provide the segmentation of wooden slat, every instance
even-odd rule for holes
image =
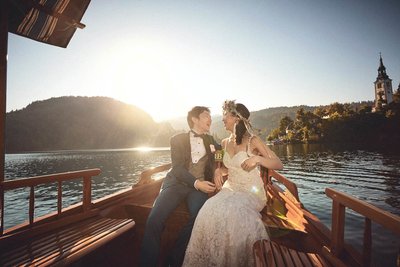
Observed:
[[[64,217],[60,220],[55,220],[44,223],[39,225],[35,225],[31,228],[27,227],[21,230],[15,232],[11,232],[5,236],[0,237],[0,251],[3,251],[4,248],[11,244],[17,244],[25,241],[23,240],[33,239],[42,234],[46,233],[60,229],[65,226],[81,221],[83,221],[94,216],[98,215],[99,211],[92,209],[90,212],[74,214],[67,217]]]
[[[49,242],[44,246],[40,239],[36,242],[37,248],[35,248],[35,260],[29,261],[36,264],[40,264],[44,262],[51,262],[56,260],[56,256],[62,254],[63,251],[68,251],[69,254],[70,249],[91,238],[92,237],[97,237],[95,236],[104,231],[111,230],[116,225],[120,222],[111,222],[107,220],[88,227],[90,229],[83,229],[80,227],[73,231],[68,231],[63,233],[63,235],[56,234],[52,237],[56,239],[56,242]]]
[[[58,231],[53,234],[41,236],[37,237],[31,241],[26,242],[24,246],[20,247],[17,246],[16,248],[8,253],[1,255],[5,258],[10,257],[16,258],[17,253],[26,254],[26,250],[31,250],[37,252],[45,251],[49,246],[50,248],[59,247],[56,245],[54,246],[54,238],[58,242],[63,242],[67,245],[69,241],[73,243],[74,242],[81,237],[84,236],[93,229],[96,229],[100,227],[104,224],[103,220],[99,220],[97,218],[75,225],[74,224],[72,229],[67,228]],[[22,259],[19,260],[22,261]]]
[[[78,236],[80,232],[77,230],[84,227],[84,228],[88,231],[93,228],[97,225],[102,225],[103,221],[98,219],[98,217],[96,217],[77,224],[72,225],[73,227],[72,229],[66,228],[53,231],[52,234],[48,234],[31,238],[26,239],[29,240],[33,240],[26,243],[25,246],[33,246],[37,243],[41,244],[43,247],[43,243],[47,241],[46,240],[50,239],[54,239],[54,237],[61,237],[65,235],[69,237],[70,238],[74,238],[74,235],[70,233],[72,232],[76,232]],[[20,243],[24,241],[20,240],[20,242],[11,247],[17,247],[18,250],[18,248]]]
[[[266,259],[268,258],[266,254],[267,252],[266,248],[265,247],[266,242],[263,241],[265,240],[257,240],[253,245],[253,255],[255,262],[255,267],[266,266],[271,266],[272,263],[271,262],[269,263],[270,265],[267,264]]]
[[[46,257],[44,257],[39,261],[34,260],[33,264],[49,264],[60,260],[74,253],[76,253],[80,250],[85,249],[94,242],[101,239],[106,237],[109,234],[115,231],[127,223],[122,223],[116,222],[111,224],[107,227],[103,227],[99,229],[97,229],[93,232],[89,233],[85,233],[83,238],[79,239],[77,242],[69,243],[65,245],[63,244],[62,248],[59,253],[54,253]],[[66,250],[69,253],[65,253]]]
[[[33,224],[34,220],[34,216],[35,202],[35,197],[34,188],[32,185],[30,188],[29,206],[29,224]]]
[[[314,266],[313,263],[307,255],[306,253],[300,252],[298,254],[303,264],[303,266],[308,266],[306,267]]]
[[[282,258],[283,258],[285,262],[285,266],[296,266],[292,259],[289,251],[286,247],[282,246],[279,247],[281,252]]]
[[[100,239],[97,239],[84,249],[82,249],[71,254],[66,257],[61,259],[62,265],[64,265],[64,263],[68,263],[76,261],[76,260],[85,255],[96,249],[104,244],[108,243],[111,240],[121,235],[129,230],[134,226],[135,226],[135,222],[134,221],[130,221],[123,225],[120,225],[120,227],[104,237]]]
[[[277,266],[277,262],[275,258],[272,246],[270,242],[264,242],[266,250],[266,254],[267,258],[266,263],[267,261],[267,266]]]
[[[85,212],[91,209],[91,176],[84,176],[83,181],[83,211]]]
[[[344,236],[345,214],[345,207],[337,201],[333,201],[332,216],[332,250],[334,254],[335,255],[339,257],[343,249],[344,241]]]
[[[58,181],[58,185],[57,202],[57,215],[60,215],[62,211],[62,181]]]
[[[284,259],[283,259],[281,251],[279,247],[281,247],[280,246],[273,242],[270,242],[272,253],[276,263],[276,266],[285,266]]]
[[[38,248],[34,251],[36,252],[34,260],[29,262],[36,264],[40,264],[46,262],[52,262],[58,259],[58,255],[63,255],[65,250],[70,254],[70,249],[82,243],[91,238],[95,238],[96,236],[104,231],[112,230],[115,225],[119,225],[119,222],[110,223],[109,221],[103,221],[101,224],[97,223],[97,226],[91,226],[88,230],[79,228],[75,231],[71,231],[70,233],[66,232],[61,236],[57,234],[53,236],[57,241],[48,243],[44,247],[42,242],[37,242]]]
[[[304,254],[304,253],[296,251],[297,250],[289,249],[290,253],[295,264],[295,266],[301,266],[308,267],[312,267],[311,263],[308,260],[303,262],[300,256],[300,254]]]
[[[22,246],[17,247],[5,253],[2,251],[0,259],[2,266],[28,265],[32,264],[36,266],[52,264],[60,261],[68,261],[75,260],[85,254],[101,245],[105,242],[132,228],[135,222],[130,219],[112,219],[95,217],[67,228],[61,229],[57,232],[51,235],[44,235],[28,242]]]
[[[312,252],[307,253],[295,250],[276,243],[272,241],[266,240],[260,240],[255,243],[253,247],[253,254],[255,258],[255,263],[257,267],[286,267],[284,266],[291,267],[295,266],[298,267],[331,267],[333,266],[321,255]]]
[[[372,243],[372,236],[371,221],[369,218],[365,217],[364,237],[363,238],[363,266],[368,267],[371,265],[371,261]]]

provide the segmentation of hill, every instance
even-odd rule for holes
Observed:
[[[283,107],[276,107],[268,108],[256,111],[252,111],[250,116],[250,120],[254,128],[259,130],[259,135],[265,140],[270,131],[278,127],[281,119],[286,116],[290,117],[294,120],[296,116],[296,112],[302,107],[305,111],[312,111],[317,108],[325,108],[329,105],[323,106],[311,106],[299,105],[301,106]],[[212,121],[211,133],[219,139],[222,139],[228,136],[228,132],[224,128],[222,120],[222,116],[218,115],[212,117],[213,123]],[[188,130],[187,122],[186,121],[186,117],[182,117],[167,121],[171,124],[174,129],[179,130]],[[349,104],[354,110],[360,109],[362,105],[370,105],[370,106],[374,103],[370,101],[368,102],[354,102]]]
[[[253,127],[261,130],[261,136],[266,137],[271,130],[279,126],[279,123],[282,117],[287,116],[294,118],[297,111],[301,107],[308,111],[308,110],[312,110],[316,107],[302,106],[295,106],[291,107],[281,107],[267,108],[262,110],[256,111],[252,111],[250,116]],[[211,133],[219,139],[225,138],[228,134],[224,127],[221,115],[217,115],[212,117],[213,123],[212,121]],[[186,121],[186,117],[182,117],[167,121],[169,122],[175,130],[188,130],[187,122]]]
[[[170,136],[175,132],[168,123],[158,124],[144,111],[134,106],[106,97],[76,97],[70,96],[54,98],[42,101],[37,101],[20,110],[9,112],[6,117],[6,152],[39,151],[73,149],[92,149],[125,148],[140,146],[168,146]]]

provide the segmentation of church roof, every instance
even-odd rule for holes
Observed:
[[[389,77],[386,73],[386,69],[384,65],[383,64],[382,56],[380,54],[380,64],[378,70],[378,75],[377,80],[382,79],[389,79]]]

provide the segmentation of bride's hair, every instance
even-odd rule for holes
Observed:
[[[247,129],[243,120],[241,118],[237,124],[236,123],[235,130],[235,136],[236,136],[235,140],[237,145],[240,145],[242,142],[243,137],[247,130]],[[240,103],[237,103],[235,109],[236,107],[236,112],[240,114],[243,118],[248,119],[249,119],[250,113],[246,106]]]

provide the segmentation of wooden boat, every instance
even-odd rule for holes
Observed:
[[[51,265],[66,266],[137,266],[139,249],[142,239],[145,222],[154,200],[159,192],[162,180],[152,180],[152,175],[170,169],[170,163],[153,169],[144,171],[139,182],[132,187],[98,200],[91,200],[91,178],[99,174],[99,169],[86,170],[8,181],[4,181],[4,175],[0,175],[0,266],[47,266]],[[377,222],[400,236],[400,218],[377,208],[332,189],[326,189],[326,195],[333,199],[332,232],[303,206],[299,199],[296,185],[278,173],[271,170],[263,170],[262,174],[269,199],[265,209],[261,212],[263,220],[271,236],[271,241],[261,240],[254,245],[254,256],[258,266],[369,266],[371,262],[371,221]],[[65,1],[67,6],[64,11],[57,10],[47,7],[59,1],[27,1],[7,0],[0,3],[0,173],[4,173],[4,144],[5,134],[7,47],[8,31],[36,40],[65,48],[76,29],[85,27],[80,21],[91,0],[73,0]],[[30,193],[28,203],[29,211],[27,223],[4,230],[4,192],[17,189],[28,189]],[[346,206],[365,217],[364,248],[361,254],[344,241],[344,219]],[[183,205],[175,210],[168,220],[162,237],[161,252],[158,260],[161,267],[176,238],[178,231],[188,218],[187,208]],[[57,185],[57,211],[38,218],[35,217],[35,187],[48,184]],[[83,181],[82,202],[66,208],[62,207],[62,183],[71,180],[79,180]],[[17,27],[16,21],[25,21],[29,27],[36,27],[34,19],[39,16],[31,16],[29,12],[32,8],[46,16],[46,22],[54,23],[49,29],[57,29],[48,36],[37,36],[29,34],[42,31],[24,31],[25,27]],[[27,12],[25,18],[21,12]]]
[[[157,196],[163,179],[151,179],[156,174],[168,170],[171,165],[167,164],[143,172],[139,182],[132,187],[95,201],[91,201],[91,178],[100,173],[99,169],[86,170],[1,182],[1,189],[5,191],[22,188],[30,189],[29,204],[29,220],[23,224],[1,232],[0,243],[0,266],[46,266],[50,265],[69,266],[136,266],[145,223],[153,202]],[[270,170],[261,170],[268,196],[267,206],[261,213],[266,227],[271,237],[271,241],[260,241],[253,245],[257,266],[371,266],[371,221],[378,223],[400,236],[400,217],[381,210],[369,204],[332,189],[326,188],[326,195],[333,200],[332,223],[331,231],[301,204],[296,185],[277,172]],[[344,219],[346,206],[365,217],[364,236],[364,250],[358,253],[351,245],[344,243]],[[164,260],[175,240],[179,230],[189,217],[185,205],[180,205],[168,219],[162,238],[159,265],[163,266]],[[57,183],[57,211],[35,219],[35,186]],[[82,202],[67,208],[62,208],[62,182],[76,180],[83,180]],[[4,211],[2,206],[2,216]]]

